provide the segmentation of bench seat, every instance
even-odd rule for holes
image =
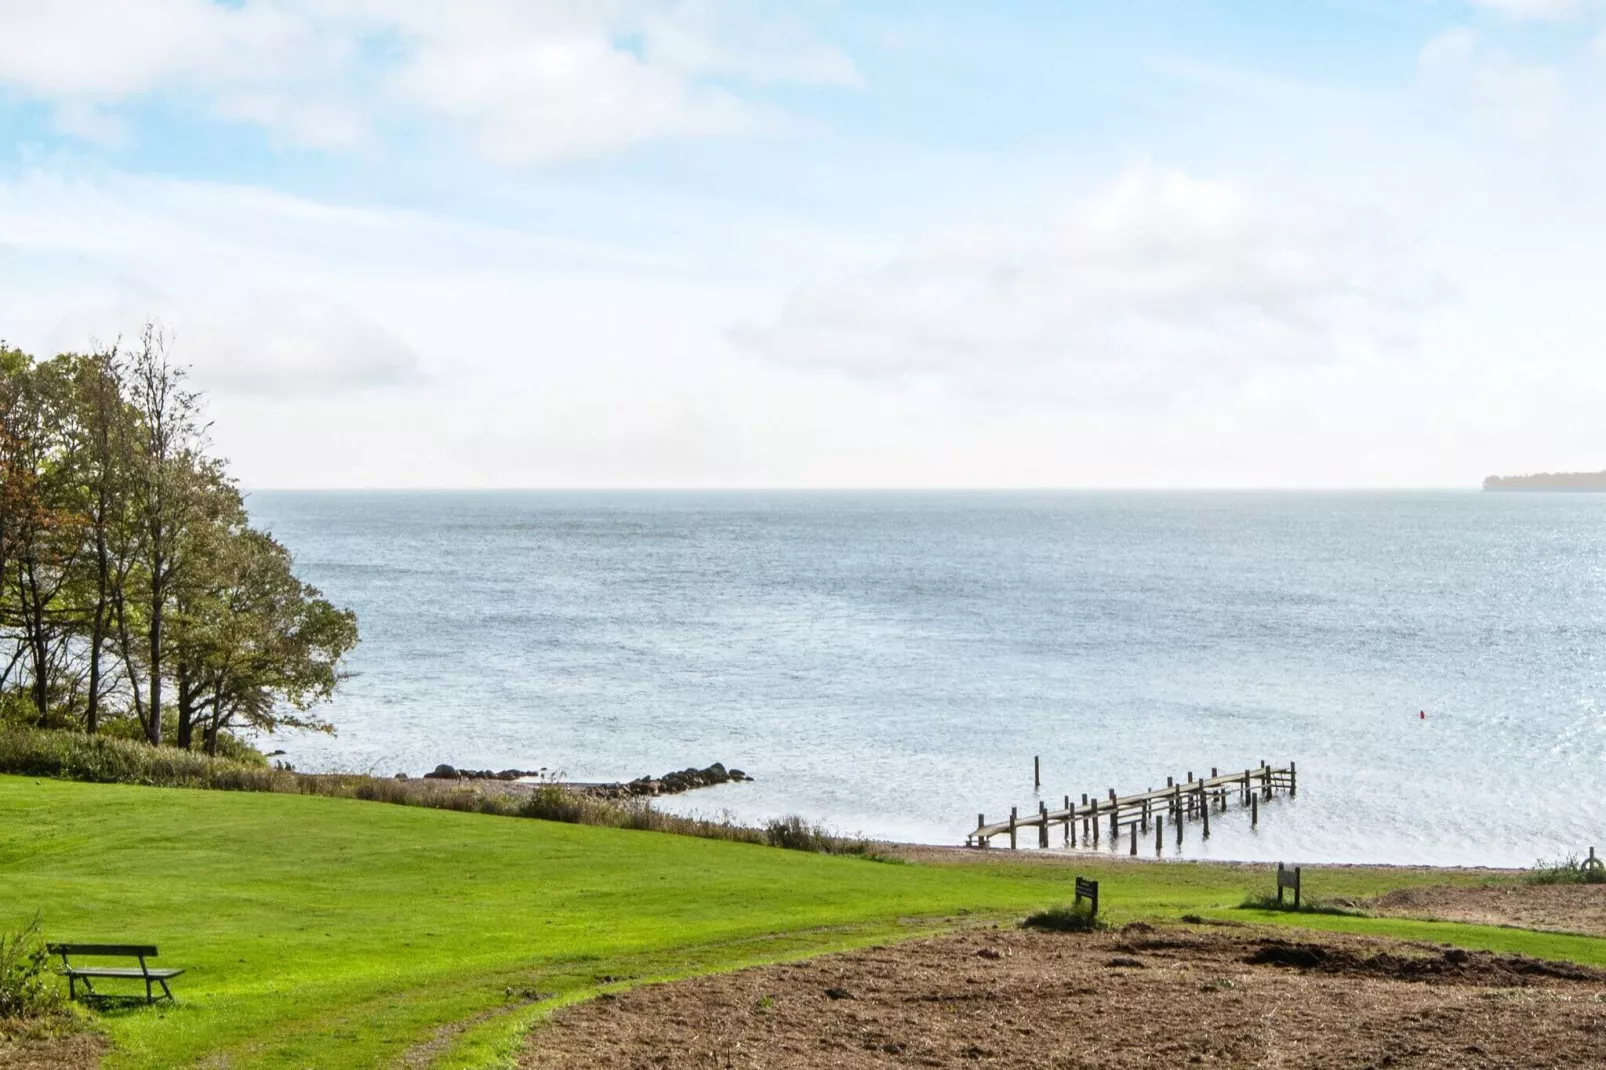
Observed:
[[[144,970],[139,968],[71,966],[60,971],[63,975],[81,977],[124,978],[143,979],[147,977],[151,979],[171,979],[185,972],[182,968],[155,968]]]

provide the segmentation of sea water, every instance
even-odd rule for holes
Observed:
[[[719,760],[757,779],[663,801],[668,808],[758,820],[793,812],[848,832],[930,843],[960,843],[982,812],[991,820],[1072,794],[1139,791],[1187,774],[1297,761],[1300,794],[1263,807],[1258,830],[1237,807],[1214,818],[1208,843],[1190,825],[1183,857],[1452,864],[1527,864],[1606,842],[1606,496],[1449,493],[1048,493],[253,492],[250,512],[293,550],[301,575],[359,615],[362,638],[336,700],[321,709],[339,733],[276,738],[296,768],[422,773],[443,762],[470,768],[545,768],[577,781],[626,779]],[[1044,786],[1033,791],[1033,756],[1041,756]]]

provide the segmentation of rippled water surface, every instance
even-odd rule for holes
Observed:
[[[981,813],[1036,809],[1031,758],[1042,755],[1046,796],[1162,785],[1166,776],[1297,760],[1300,798],[1273,803],[1255,832],[1237,811],[1216,821],[1207,845],[1190,832],[1187,856],[1520,865],[1606,841],[1606,496],[1452,494],[255,493],[252,514],[292,547],[304,576],[359,613],[363,634],[349,683],[326,711],[340,735],[281,740],[297,767],[422,772],[434,766],[554,768],[577,780],[627,778],[721,759],[759,779],[680,798],[675,807],[759,817],[795,811],[852,832],[957,843]]]

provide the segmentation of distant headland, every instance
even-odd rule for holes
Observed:
[[[1587,473],[1544,473],[1510,477],[1490,476],[1483,481],[1483,491],[1551,491],[1606,492],[1606,471]]]

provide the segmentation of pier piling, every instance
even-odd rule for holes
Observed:
[[[1008,820],[989,824],[984,813],[977,813],[977,825],[965,840],[977,847],[989,846],[990,837],[1008,834],[1012,848],[1018,848],[1021,827],[1036,827],[1038,848],[1050,847],[1050,827],[1057,823],[1064,825],[1064,841],[1069,847],[1096,848],[1101,845],[1107,822],[1110,850],[1119,851],[1123,829],[1128,834],[1128,854],[1136,855],[1139,834],[1147,835],[1152,818],[1157,856],[1163,854],[1166,817],[1171,819],[1178,849],[1185,843],[1185,824],[1190,818],[1200,821],[1202,838],[1207,841],[1213,834],[1213,811],[1228,812],[1228,789],[1236,789],[1249,812],[1251,829],[1258,829],[1261,802],[1273,800],[1281,788],[1291,796],[1296,792],[1298,767],[1274,768],[1265,764],[1222,776],[1218,767],[1211,767],[1209,777],[1195,777],[1190,769],[1186,782],[1168,776],[1166,788],[1121,796],[1111,787],[1102,798],[1083,793],[1079,805],[1070,794],[1062,795],[1062,807],[1054,810],[1042,798],[1022,817],[1018,807],[1010,807]],[[1076,823],[1081,822],[1082,836],[1077,835]]]

